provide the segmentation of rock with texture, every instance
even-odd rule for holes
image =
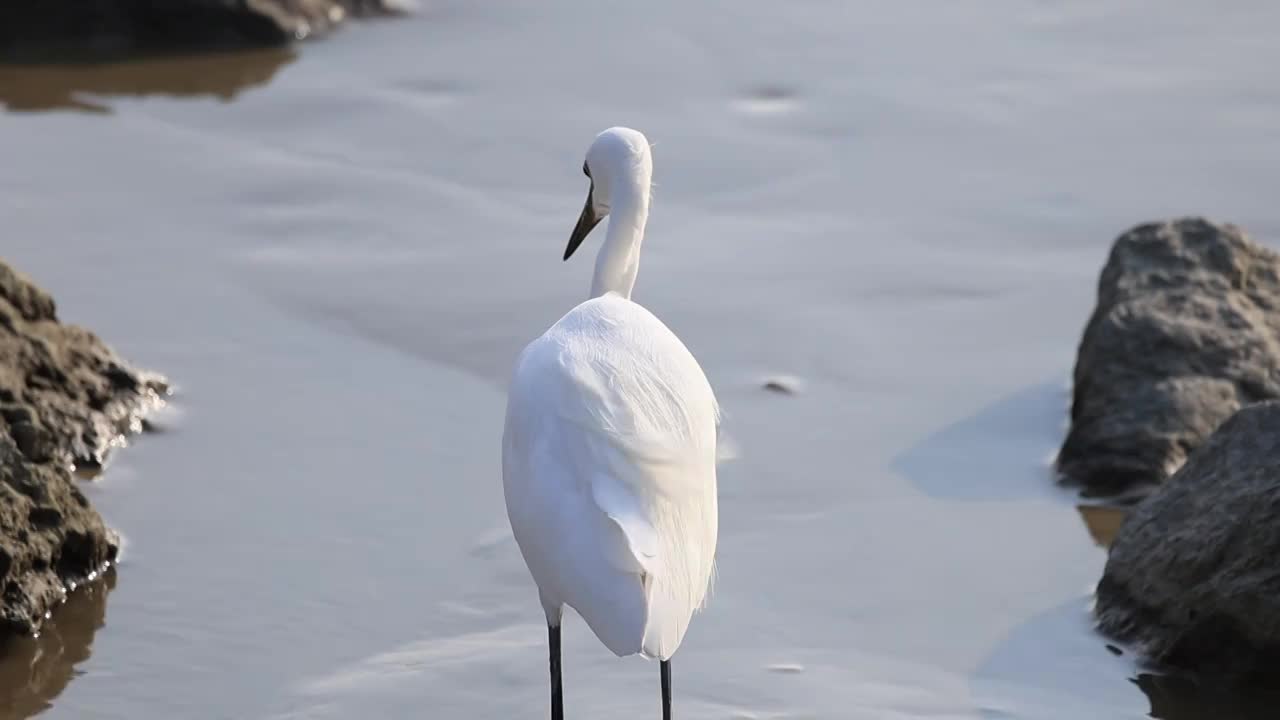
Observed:
[[[1071,429],[1059,453],[1058,466],[1063,477],[1094,494],[1115,494],[1147,489],[1167,479],[1224,419],[1248,403],[1280,397],[1280,256],[1246,237],[1238,227],[1187,217],[1178,221],[1137,226],[1117,239],[1100,277],[1097,305],[1080,344],[1075,370]]]
[[[1280,679],[1280,400],[1247,406],[1227,420],[1172,478],[1130,512],[1112,545],[1103,577],[1097,588],[1096,614],[1102,631],[1138,645],[1142,652],[1157,662],[1235,679]]]
[[[404,4],[388,0],[148,0],[12,0],[0,4],[0,60],[24,62],[71,59],[112,59],[141,53],[274,46],[326,32],[352,14],[367,14],[396,10]]]
[[[0,261],[0,635],[32,632],[50,609],[64,598],[67,587],[98,574],[117,554],[118,540],[76,485],[71,467],[98,468],[123,435],[140,429],[142,415],[160,403],[166,388],[162,378],[132,369],[89,331],[58,322],[53,298]]]

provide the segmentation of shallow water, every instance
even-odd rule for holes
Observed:
[[[585,295],[592,262],[558,260],[585,192],[580,157],[593,132],[618,122],[642,128],[655,143],[657,191],[637,296],[686,339],[718,390],[739,457],[723,467],[719,580],[710,611],[697,619],[674,664],[677,706],[683,718],[1251,718],[1247,700],[1148,674],[1091,632],[1088,609],[1112,519],[1052,486],[1048,464],[1064,430],[1069,369],[1110,239],[1136,221],[1194,212],[1236,221],[1263,239],[1280,238],[1280,217],[1270,194],[1280,162],[1279,9],[1261,2],[1216,9],[1198,3],[1093,1],[1062,6],[1040,2],[813,2],[779,11],[777,4],[434,3],[413,19],[363,24],[293,53],[197,59],[199,83],[165,62],[83,71],[3,70],[0,101],[24,111],[0,115],[0,213],[7,219],[3,254],[57,295],[63,318],[89,325],[133,359],[168,373],[179,386],[173,407],[87,490],[128,543],[108,601],[69,602],[47,633],[2,666],[8,716],[123,718],[540,717],[547,711],[541,611],[504,521],[498,463],[505,376],[519,347]],[[574,717],[642,717],[659,710],[656,666],[612,658],[577,621],[565,630],[566,702]],[[801,379],[794,396],[761,389],[779,375]]]

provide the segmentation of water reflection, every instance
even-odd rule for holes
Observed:
[[[175,96],[212,96],[229,102],[246,89],[268,83],[280,68],[295,59],[295,52],[286,48],[240,52],[230,52],[178,57],[154,58],[95,64],[0,65],[0,102],[10,111],[32,112],[65,109],[108,114],[111,108],[99,99],[104,96],[141,96],[159,94]]]
[[[1123,507],[1099,505],[1077,505],[1077,509],[1092,539],[1097,546],[1105,549],[1109,548],[1119,530],[1128,509]]]
[[[76,674],[75,666],[89,658],[95,632],[104,625],[107,595],[115,586],[116,574],[114,569],[109,569],[101,580],[79,588],[69,596],[67,602],[56,610],[37,638],[26,637],[13,639],[0,650],[0,720],[18,720],[31,717],[46,710]]]

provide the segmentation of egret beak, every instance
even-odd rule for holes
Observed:
[[[563,257],[564,260],[568,260],[590,232],[599,222],[601,218],[596,215],[594,208],[592,193],[593,187],[589,192],[583,209],[573,230]]]

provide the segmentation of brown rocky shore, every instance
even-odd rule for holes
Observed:
[[[58,321],[54,299],[22,274],[0,260],[0,584],[0,637],[32,632],[75,585],[96,577],[116,558],[120,542],[77,485],[77,474],[89,474],[102,466],[111,450],[126,436],[144,429],[144,415],[162,404],[169,387],[161,376],[131,367],[90,331]]]

